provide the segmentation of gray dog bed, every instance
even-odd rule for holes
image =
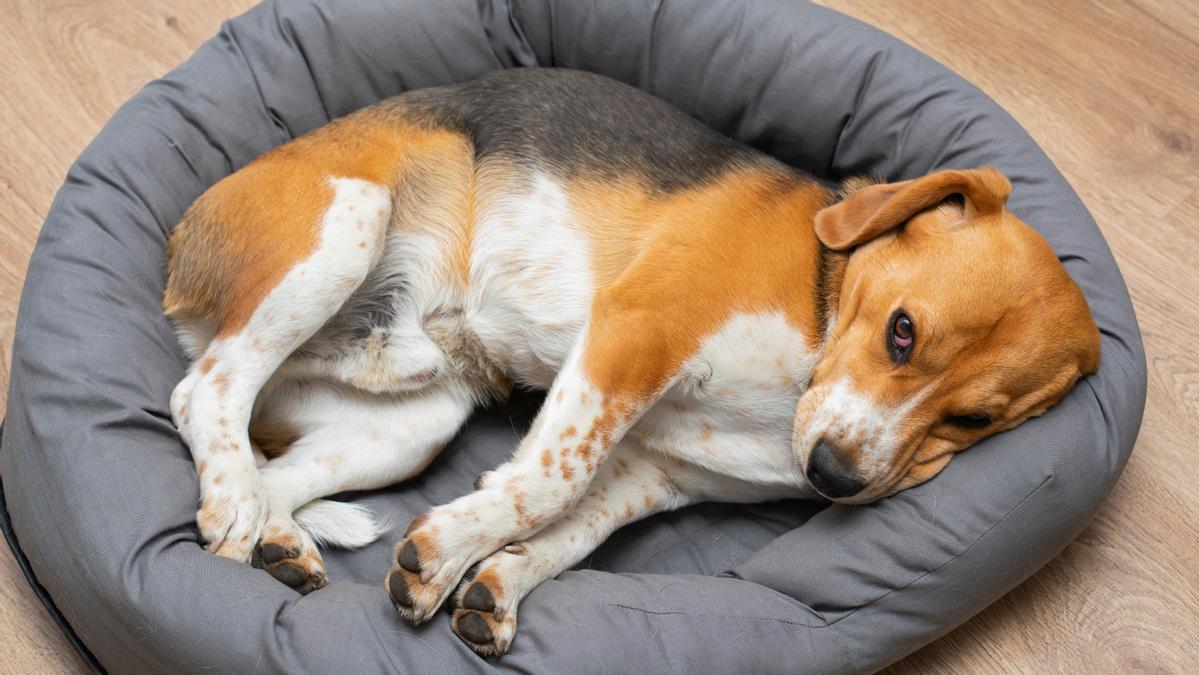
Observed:
[[[231,22],[188,61],[126,103],[71,169],[42,230],[28,273],[16,333],[1,467],[14,540],[58,612],[99,663],[114,671],[466,672],[492,670],[647,672],[867,671],[896,660],[961,623],[1018,584],[1064,547],[1086,524],[1126,462],[1141,419],[1145,390],[1144,354],[1130,301],[1112,256],[1086,209],[1034,141],[989,98],[930,59],[870,27],[818,7],[781,1],[635,0],[580,2],[567,0],[333,0],[268,3]],[[1010,209],[1045,234],[1085,293],[1102,332],[1103,366],[1043,417],[982,443],[954,460],[936,480],[866,508],[787,502],[746,507],[703,505],[656,517],[623,530],[581,565],[538,588],[524,603],[513,651],[498,661],[478,658],[451,633],[447,619],[414,628],[399,620],[382,586],[392,546],[411,517],[468,491],[475,475],[505,458],[538,402],[534,395],[477,416],[423,476],[387,491],[346,496],[389,516],[396,530],[365,550],[329,553],[330,586],[304,598],[258,570],[206,554],[196,542],[196,471],[167,414],[168,397],[186,364],[161,310],[164,240],[184,210],[204,189],[265,151],[345,113],[408,89],[470,79],[493,69],[531,65],[570,67],[605,74],[656,94],[717,129],[827,179],[869,172],[900,180],[941,168],[994,164],[1013,179]]]

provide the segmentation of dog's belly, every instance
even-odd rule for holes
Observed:
[[[594,292],[588,236],[579,229],[565,191],[553,179],[534,175],[528,187],[485,205],[476,221],[472,239],[468,289],[464,300],[465,328],[474,335],[499,370],[528,385],[548,389],[585,325]]]

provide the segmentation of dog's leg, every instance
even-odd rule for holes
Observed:
[[[181,434],[191,451],[200,477],[200,507],[196,519],[208,551],[237,560],[248,561],[267,516],[267,497],[254,462],[248,436],[251,409],[260,390],[288,355],[316,332],[336,312],[366,276],[382,248],[383,234],[390,212],[390,193],[379,185],[354,179],[333,179],[333,196],[321,219],[319,243],[307,257],[294,265],[254,309],[247,323],[234,333],[219,332],[172,395],[171,410]]]
[[[518,606],[533,589],[583,559],[620,527],[660,512],[673,510],[706,500],[745,503],[764,501],[790,495],[790,488],[760,485],[715,473],[697,465],[648,452],[627,439],[615,448],[608,462],[603,465],[583,498],[570,510],[530,538],[506,546],[481,561],[472,575],[461,583],[454,595],[452,630],[473,649],[484,657],[506,653],[515,635]]]
[[[661,511],[678,508],[694,501],[689,495],[680,491],[674,481],[687,468],[672,460],[650,456],[626,442],[621,443],[599,470],[589,489],[573,508],[530,538],[504,547],[482,560],[473,577],[463,581],[454,595],[452,628],[472,649],[484,656],[500,655],[507,651],[515,634],[518,605],[529,592],[543,581],[554,577],[586,556],[619,527]]]
[[[344,504],[311,503],[318,498],[347,491],[375,489],[396,483],[418,474],[452,438],[471,411],[474,399],[465,385],[452,381],[403,395],[376,395],[318,383],[281,385],[284,391],[273,392],[263,415],[270,417],[266,424],[305,429],[285,453],[269,461],[260,473],[270,498],[270,513],[261,538],[261,563],[273,576],[304,594],[325,585],[326,571],[315,542],[302,525],[321,522],[317,536],[330,545],[362,546],[378,536],[378,525],[364,513]]]
[[[674,376],[671,363],[654,357],[659,353],[653,332],[629,330],[626,320],[612,321],[609,311],[598,322],[595,317],[557,377],[531,429],[510,461],[490,472],[478,483],[478,491],[433,509],[415,520],[396,548],[396,560],[387,577],[388,590],[401,615],[418,624],[430,618],[471,565],[507,543],[525,539],[576,503],[613,447],[646,408],[654,403]],[[642,377],[626,377],[630,372]]]

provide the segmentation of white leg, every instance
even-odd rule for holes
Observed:
[[[310,384],[285,385],[303,389],[288,403],[290,420],[304,420],[304,432],[285,454],[268,462],[261,472],[273,504],[289,514],[314,499],[344,491],[373,489],[394,484],[420,472],[453,437],[472,409],[474,400],[469,389],[455,380],[419,391],[395,395],[376,395],[336,385]]]
[[[428,620],[447,597],[470,566],[508,542],[526,538],[572,506],[581,497],[611,449],[642,410],[643,402],[637,405],[620,400],[607,400],[588,380],[580,364],[581,356],[577,350],[556,380],[531,429],[510,461],[483,476],[477,491],[434,509],[415,520],[396,548],[396,559],[385,582],[400,614],[417,623]]]
[[[453,629],[472,649],[485,656],[504,654],[509,648],[516,631],[517,607],[525,596],[543,581],[554,577],[586,556],[618,528],[658,512],[678,508],[692,502],[693,498],[679,491],[674,479],[689,468],[672,460],[646,456],[643,451],[626,441],[615,449],[579,502],[562,516],[527,540],[508,545],[482,560],[473,578],[463,582],[455,593]]]
[[[302,527],[319,519],[323,526],[314,530],[326,544],[347,546],[364,545],[380,534],[373,519],[345,504],[312,501],[325,496],[352,490],[369,490],[397,483],[419,473],[453,437],[474,406],[471,391],[453,380],[404,395],[376,395],[335,384],[314,382],[283,384],[269,393],[259,415],[266,423],[296,429],[301,434],[284,454],[269,461],[260,472],[269,497],[269,516],[262,534],[261,561],[264,567],[279,580],[303,593],[322,587],[327,577],[313,537]]]
[[[256,467],[247,434],[251,411],[259,391],[289,354],[315,333],[334,314],[366,276],[379,253],[390,208],[390,196],[385,188],[359,180],[333,179],[334,197],[322,221],[320,242],[310,256],[294,266],[257,306],[246,325],[231,335],[218,334],[173,393],[171,407],[174,419],[194,458],[200,478],[200,507],[196,520],[209,551],[237,560],[248,562],[267,516],[267,497]]]

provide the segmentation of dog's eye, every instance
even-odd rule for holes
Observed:
[[[968,429],[978,429],[986,427],[992,423],[992,419],[988,415],[981,413],[974,413],[963,415],[948,415],[945,419],[945,423],[958,427]]]
[[[911,318],[901,309],[893,313],[888,329],[887,342],[888,348],[892,361],[897,364],[907,363],[915,340],[915,328]]]
[[[914,339],[914,331],[910,318],[905,315],[901,315],[895,319],[893,326],[893,340],[896,346],[900,348],[905,348],[910,347]]]

